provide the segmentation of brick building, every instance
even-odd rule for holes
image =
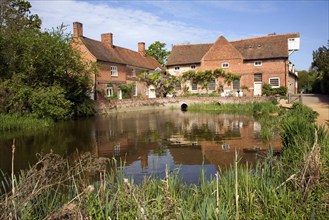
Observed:
[[[93,92],[92,97],[95,98],[101,94],[108,97],[113,96],[117,96],[120,100],[122,97],[122,93],[118,85],[133,83],[135,84],[134,89],[134,96],[147,96],[148,90],[144,84],[138,81],[136,76],[140,73],[145,71],[150,72],[148,71],[162,70],[161,65],[157,60],[150,56],[147,56],[145,52],[145,42],[140,42],[136,45],[138,48],[138,52],[132,50],[117,46],[113,44],[113,34],[109,33],[101,34],[101,41],[94,40],[83,36],[83,24],[78,22],[74,22],[73,27],[74,39],[73,37],[72,45],[80,51],[84,59],[89,63],[96,62],[97,64],[97,74],[93,74],[91,77],[93,81]]]
[[[221,68],[226,72],[230,72],[241,76],[240,80],[236,80],[228,86],[221,77],[214,82],[209,82],[208,87],[208,92],[216,91],[219,86],[223,86],[224,94],[235,94],[237,90],[241,90],[241,88],[248,88],[243,91],[245,95],[253,96],[262,95],[262,85],[265,83],[270,84],[274,89],[283,86],[287,88],[288,93],[297,93],[297,83],[298,73],[295,71],[294,66],[289,60],[289,56],[295,51],[299,49],[300,39],[299,33],[291,33],[289,34],[272,34],[265,36],[229,42],[225,37],[221,36],[217,39],[215,43],[205,44],[196,44],[174,45],[171,53],[166,64],[168,72],[173,75],[178,76],[187,71],[192,70],[198,71],[213,70]],[[186,85],[192,93],[205,92],[199,86],[189,81]]]

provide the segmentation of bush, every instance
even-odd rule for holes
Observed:
[[[55,86],[40,88],[35,90],[32,94],[30,100],[32,108],[32,113],[39,118],[51,118],[55,120],[59,120],[71,118],[73,114],[72,108],[71,108],[74,104],[65,98],[65,91],[61,87]]]
[[[285,96],[287,92],[287,88],[282,86],[278,88],[272,88],[271,85],[265,83],[264,85],[263,83],[262,90],[262,94],[267,96],[271,96],[276,95]]]

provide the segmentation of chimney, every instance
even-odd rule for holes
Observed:
[[[73,26],[74,37],[82,37],[83,35],[83,24],[79,22],[75,22],[74,21]]]
[[[143,56],[147,55],[146,54],[145,49],[145,43],[143,42],[138,42],[138,52]]]
[[[110,47],[113,47],[113,34],[111,33],[103,33],[105,34],[101,34],[101,42],[105,44]]]

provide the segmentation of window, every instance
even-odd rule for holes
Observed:
[[[133,87],[133,92],[132,90],[133,96],[137,96],[137,87],[136,82]]]
[[[213,81],[209,81],[208,84],[208,90],[215,90],[215,80],[211,80]]]
[[[295,41],[295,38],[290,38],[287,40],[291,42]]]
[[[254,64],[254,66],[262,66],[262,61],[255,61]]]
[[[113,93],[113,88],[112,87],[108,87],[106,90],[106,93],[108,97],[113,96],[114,92]]]
[[[136,70],[134,69],[132,69],[132,77],[136,77]]]
[[[240,88],[240,80],[239,79],[237,80],[233,80],[233,90],[239,90]]]
[[[192,81],[191,86],[192,91],[193,90],[197,90],[197,83]]]
[[[222,68],[229,68],[229,63],[222,63]]]
[[[118,73],[117,66],[111,66],[110,68],[111,72],[111,76],[118,76]]]
[[[181,90],[181,83],[179,82],[178,81],[175,85],[175,90],[177,91]]]
[[[269,84],[270,84],[272,88],[279,88],[280,86],[280,78],[278,77],[272,77],[274,78],[269,78]]]
[[[196,65],[191,65],[190,68],[192,69],[196,69]]]
[[[173,68],[176,70],[179,70],[180,68],[181,67],[177,66]]]
[[[262,82],[262,74],[261,73],[258,73],[254,74],[254,82]]]

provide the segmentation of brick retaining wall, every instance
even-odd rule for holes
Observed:
[[[188,105],[196,103],[241,103],[258,102],[271,101],[276,98],[270,97],[176,97],[174,98],[167,98],[145,99],[134,99],[114,100],[108,101],[106,100],[98,101],[97,106],[97,110],[98,114],[105,114],[115,112],[120,112],[142,110],[146,110],[160,108],[169,108],[171,107],[180,108],[181,104],[185,103]]]

